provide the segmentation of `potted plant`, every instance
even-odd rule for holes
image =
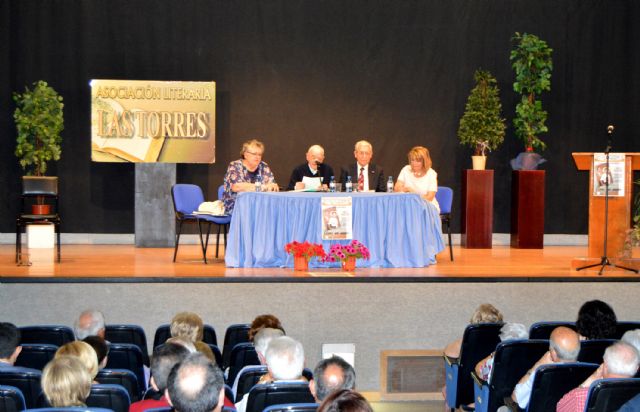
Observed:
[[[285,251],[289,254],[293,255],[294,259],[294,270],[299,271],[307,271],[309,262],[313,257],[318,257],[322,259],[326,256],[325,252],[321,244],[311,243],[307,241],[303,242],[294,241],[285,245]]]
[[[510,57],[515,74],[514,91],[522,95],[516,107],[516,112],[513,121],[516,135],[525,143],[525,153],[512,160],[512,167],[516,170],[533,170],[544,161],[539,154],[534,153],[534,149],[544,150],[546,146],[545,142],[540,139],[539,135],[548,131],[546,124],[547,112],[542,108],[542,104],[538,97],[544,91],[549,91],[551,83],[552,61],[552,50],[545,41],[532,34],[521,34],[516,32],[513,38],[514,48],[511,52]]]
[[[633,218],[632,217],[633,224],[632,228],[627,231],[627,237],[626,235],[622,256],[624,258],[630,258],[634,257],[633,248],[640,247],[640,192],[638,192],[635,197],[634,204],[634,210],[635,210]],[[634,182],[636,185],[640,185],[640,179]]]
[[[23,178],[23,191],[37,191],[39,187],[50,187],[54,184],[57,189],[57,178],[53,177],[39,179],[30,176],[42,177],[46,173],[48,162],[59,160],[61,155],[61,133],[64,127],[63,108],[63,98],[43,80],[34,83],[32,89],[26,87],[23,93],[14,93],[13,98],[16,104],[16,108],[13,115],[16,125],[17,133],[15,154],[19,160],[20,164],[29,178]],[[45,206],[43,198],[39,196],[34,209],[39,209],[39,205]],[[39,210],[40,214],[47,214],[48,210]],[[43,183],[38,180],[49,180]],[[35,186],[30,189],[24,186]],[[54,183],[50,181],[54,179]]]
[[[474,151],[472,158],[474,170],[484,170],[486,162],[486,151],[494,150],[504,141],[505,129],[505,119],[501,117],[501,103],[496,79],[489,72],[478,69],[474,75],[476,85],[471,91],[466,104],[464,113],[459,122],[458,136],[461,144],[472,147]]]
[[[370,253],[367,247],[360,242],[354,239],[348,245],[336,244],[332,245],[324,260],[327,262],[340,262],[343,271],[355,271],[356,259],[363,259],[368,260],[370,257]]]

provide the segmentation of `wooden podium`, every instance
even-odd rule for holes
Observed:
[[[493,212],[494,170],[470,170],[468,169],[463,171],[461,205],[462,203],[461,224],[461,245],[466,248],[485,249],[492,249]]]
[[[624,196],[609,197],[608,212],[607,258],[618,258],[623,249],[626,232],[631,226],[631,213],[633,190],[632,184],[633,176],[633,170],[640,170],[640,153],[625,153]],[[605,196],[594,196],[594,176],[593,163],[594,153],[572,153],[578,170],[590,170],[589,189],[589,216],[588,239],[588,258],[601,258],[603,253],[605,206]]]

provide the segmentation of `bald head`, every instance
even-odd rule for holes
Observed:
[[[565,327],[558,327],[551,332],[550,343],[550,347],[552,358],[554,362],[571,362],[576,361],[580,350],[580,342],[579,335],[572,329]]]
[[[317,164],[320,164],[324,162],[325,155],[323,147],[319,145],[313,145],[309,147],[309,148],[306,154],[306,159],[309,165],[313,168],[315,168]]]
[[[321,402],[332,392],[343,389],[354,389],[355,385],[355,372],[352,366],[340,357],[335,356],[325,359],[319,362],[314,371],[313,378],[309,385],[312,393],[317,402]]]
[[[82,312],[75,323],[75,331],[76,339],[81,340],[89,336],[99,336],[104,339],[105,337],[105,324],[104,315],[98,310],[89,309]]]
[[[222,373],[218,367],[213,365],[205,356],[199,353],[190,355],[174,367],[168,377],[168,386],[165,392],[169,401],[177,412],[202,412],[221,411],[224,399],[224,381]]]

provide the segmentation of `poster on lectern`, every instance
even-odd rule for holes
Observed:
[[[605,196],[607,184],[608,180],[608,192],[610,197],[621,197],[625,196],[625,153],[610,153],[608,167],[605,153],[594,153],[593,160],[593,196]]]
[[[91,90],[91,159],[97,162],[116,162],[215,163],[215,96],[216,82],[158,81],[120,80],[95,79],[90,82]]]

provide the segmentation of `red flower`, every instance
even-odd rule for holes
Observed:
[[[326,254],[321,244],[317,244],[311,243],[307,241],[301,243],[297,241],[293,241],[285,245],[285,250],[288,254],[292,254],[294,257],[303,257],[307,260],[309,260],[313,257],[317,257],[324,258]]]

